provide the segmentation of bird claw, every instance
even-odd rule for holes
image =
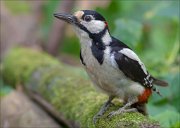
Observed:
[[[93,123],[96,124],[97,120],[101,118],[105,112],[107,110],[105,110],[98,112],[93,118]],[[112,102],[111,104],[110,102],[109,107],[111,106],[115,106]]]
[[[122,111],[114,111],[110,112],[107,116],[108,118],[112,118],[114,116],[122,113]]]
[[[114,98],[110,97],[110,99],[106,102],[104,104],[101,108],[99,112],[93,117],[93,123],[96,124],[97,120],[102,117],[105,112],[106,112],[109,107],[114,105],[115,104],[111,103],[111,100]]]
[[[110,104],[110,108],[111,107],[115,106],[115,104],[111,102]]]
[[[111,118],[116,115],[121,114],[127,112],[137,112],[137,109],[136,108],[132,108],[128,109],[120,108],[119,110],[110,112],[107,117],[110,118]]]
[[[93,119],[93,123],[96,124],[97,120],[101,118],[102,115],[98,114],[94,116]]]

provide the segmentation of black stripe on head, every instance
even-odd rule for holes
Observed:
[[[92,51],[93,56],[97,59],[98,62],[102,65],[102,64],[104,60],[104,51],[106,48],[103,42],[102,43],[102,38],[104,35],[106,31],[106,29],[103,30],[103,31],[97,34],[91,34],[89,35],[92,40],[93,40],[92,43],[91,49]]]
[[[102,15],[95,11],[91,10],[81,10],[85,13],[84,14],[82,17],[84,20],[84,16],[87,15],[92,15],[95,19],[96,20],[106,21],[104,17]]]
[[[104,60],[104,51],[106,48],[106,47],[102,41],[102,37],[103,37],[106,31],[106,29],[104,29],[104,30],[97,34],[91,34],[93,33],[89,34],[89,35],[92,40],[93,40],[92,43],[91,49],[92,51],[93,56],[97,59],[98,62],[102,65],[102,64]]]

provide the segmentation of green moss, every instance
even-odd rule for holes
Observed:
[[[112,118],[111,119],[107,118],[107,114],[112,111],[116,110],[120,107],[121,103],[113,101],[116,105],[112,107],[110,107],[103,117],[104,118],[99,119],[95,127],[92,121],[94,115],[98,112],[100,108],[107,99],[107,96],[95,90],[90,81],[85,74],[84,70],[81,69],[63,65],[53,58],[45,53],[42,53],[37,51],[21,48],[16,48],[11,51],[5,59],[3,63],[3,75],[6,81],[14,84],[19,83],[25,83],[25,87],[39,93],[60,112],[63,113],[66,118],[77,121],[81,127],[85,127],[92,128],[94,127],[101,128],[117,127],[124,128],[136,128],[150,125],[153,126],[158,126],[158,122],[152,120],[138,113],[128,113],[119,115]]]
[[[89,80],[75,77],[73,72],[69,75],[62,75],[59,70],[56,75],[52,76],[50,71],[48,76],[47,73],[43,78],[44,84],[43,84],[46,88],[46,89],[41,89],[40,93],[46,94],[47,99],[56,107],[56,109],[61,111],[68,119],[75,120],[80,123],[82,127],[86,127],[93,128],[93,127],[102,128],[100,127],[107,128],[112,127],[112,128],[116,127],[133,128],[137,128],[144,124],[146,125],[150,124],[151,125],[153,124],[158,126],[158,122],[149,119],[141,114],[137,113],[128,113],[116,116],[111,119],[108,119],[107,116],[108,113],[119,108],[121,104],[116,103],[117,105],[113,107],[110,108],[105,114],[102,119],[99,120],[95,127],[92,120],[94,115],[97,113],[103,103],[107,100],[107,96],[101,93],[96,92],[92,86]],[[46,86],[51,85],[51,89],[49,88],[47,92],[47,88],[48,87]],[[46,85],[45,85],[45,81],[46,81]]]
[[[15,48],[10,52],[4,60],[3,63],[3,77],[6,81],[9,84],[13,85],[21,83],[25,83],[29,78],[32,72],[36,69],[43,66],[48,66],[59,65],[60,67],[60,63],[52,57],[45,53],[41,53],[37,51],[28,49],[26,48]]]

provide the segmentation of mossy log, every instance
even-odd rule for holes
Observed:
[[[15,91],[17,90],[13,91],[6,96],[1,99],[0,102],[0,113],[1,111],[0,126],[2,128],[24,128],[28,126],[30,128],[44,128],[42,127],[51,128],[62,128],[62,126],[61,126],[54,121],[51,117],[36,104],[33,102],[25,95],[20,91]]]
[[[15,48],[6,56],[3,62],[3,77],[6,82],[12,85],[22,84],[25,85],[25,88],[39,93],[45,99],[51,104],[53,105],[56,110],[62,112],[67,119],[75,120],[83,128],[87,127],[90,128],[96,127],[99,128],[146,128],[159,128],[159,123],[146,117],[139,113],[127,113],[120,115],[115,116],[110,119],[106,117],[109,112],[118,108],[121,104],[116,100],[112,101],[117,105],[111,107],[105,114],[102,118],[97,121],[96,126],[94,126],[92,121],[93,117],[98,111],[102,105],[107,99],[107,96],[95,90],[87,76],[85,72],[82,68],[68,66],[60,62],[54,58],[49,55],[45,53],[25,48]]]

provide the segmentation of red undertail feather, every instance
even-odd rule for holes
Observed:
[[[146,88],[142,94],[138,96],[138,103],[146,103],[147,102],[149,97],[151,96],[152,92],[151,88]]]

